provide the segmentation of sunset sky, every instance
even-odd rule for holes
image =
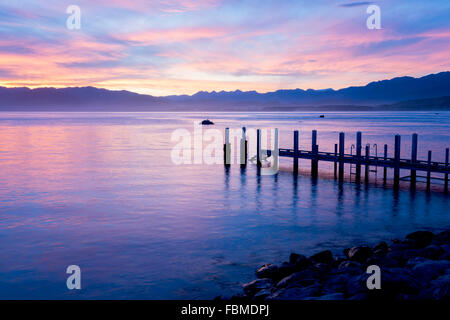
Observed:
[[[17,86],[39,87],[94,86],[117,90],[122,89],[155,95],[192,94],[201,90],[256,90],[260,92],[297,88],[308,89],[340,88],[403,75],[418,76],[450,70],[450,0],[373,1],[381,8],[381,30],[369,30],[366,26],[367,8],[372,2],[332,1],[198,0],[95,0],[22,0],[17,1],[2,1],[0,5],[0,86],[12,87]],[[67,15],[66,10],[69,5],[78,5],[81,9],[81,30],[69,30],[66,26]]]

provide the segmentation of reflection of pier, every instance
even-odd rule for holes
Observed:
[[[370,145],[365,145],[365,155],[362,154],[362,133],[357,131],[356,142],[356,146],[353,146],[351,154],[345,154],[345,135],[343,132],[339,133],[339,143],[335,145],[334,152],[329,152],[319,151],[319,147],[317,143],[317,131],[313,129],[311,151],[299,149],[299,132],[295,130],[293,135],[294,139],[292,149],[279,148],[279,156],[293,158],[293,171],[296,176],[298,173],[298,163],[299,159],[311,160],[311,173],[313,177],[318,175],[319,161],[334,162],[334,173],[335,177],[342,181],[344,178],[344,165],[349,164],[355,168],[354,174],[357,182],[360,182],[361,176],[361,166],[365,166],[365,170],[364,179],[368,181],[370,172],[377,172],[379,166],[383,169],[383,181],[386,182],[387,178],[387,169],[391,168],[394,172],[394,187],[399,187],[399,180],[410,181],[412,188],[415,188],[416,182],[420,182],[423,178],[429,191],[432,181],[444,181],[444,190],[448,193],[448,176],[450,172],[449,161],[449,148],[445,148],[445,162],[440,162],[432,161],[432,152],[428,150],[428,155],[427,160],[419,160],[417,157],[418,134],[412,134],[411,157],[407,159],[401,157],[401,135],[395,135],[394,144],[394,157],[387,157],[388,145],[384,144],[384,152],[383,156],[378,156],[377,146],[373,145],[376,151],[374,156],[370,154]],[[260,150],[257,154],[258,158],[257,165],[261,166],[260,160],[262,151],[267,153],[267,157],[271,155],[271,150],[261,150],[261,140],[260,130],[258,130],[257,139],[257,150]],[[245,143],[241,142],[241,150],[247,157],[247,145],[245,140]],[[409,170],[411,175],[404,177],[400,177],[400,170]],[[431,177],[431,173],[443,174],[442,178]],[[418,176],[416,172],[425,172],[426,176]],[[241,141],[244,141],[245,135],[245,130]],[[353,155],[353,147],[356,151]],[[352,169],[350,173],[353,174]]]

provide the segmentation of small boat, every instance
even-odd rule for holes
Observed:
[[[200,123],[203,125],[214,125],[214,123],[208,119],[204,120]]]
[[[326,116],[322,114],[321,116],[320,114],[320,118],[324,118]]]

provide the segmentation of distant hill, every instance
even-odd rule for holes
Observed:
[[[208,110],[212,111],[239,110],[243,111],[272,110],[286,111],[293,110],[378,110],[384,109],[401,110],[425,110],[429,109],[450,110],[450,72],[447,71],[418,78],[408,77],[400,77],[388,80],[372,82],[364,86],[343,88],[338,90],[329,89],[321,90],[307,89],[280,90],[266,93],[259,93],[255,91],[206,92],[202,91],[190,96],[186,95],[159,97],[139,94],[127,91],[114,91],[92,87],[46,88],[31,89],[27,88],[10,88],[0,87],[0,110],[40,110],[119,111]]]

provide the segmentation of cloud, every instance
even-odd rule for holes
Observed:
[[[373,2],[353,2],[351,3],[341,4],[338,6],[343,7],[350,7],[367,6],[375,3]]]

